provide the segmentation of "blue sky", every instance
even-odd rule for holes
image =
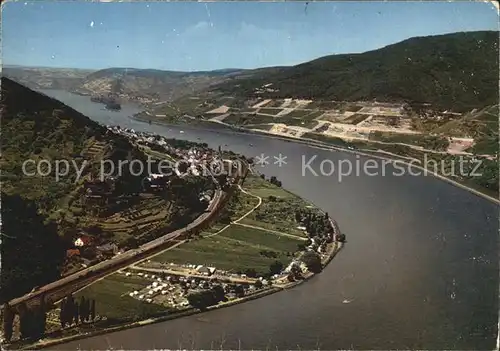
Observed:
[[[292,65],[330,54],[364,52],[412,37],[463,31],[498,30],[498,14],[492,4],[479,2],[347,2],[265,2],[227,2],[215,3],[151,2],[115,3],[46,1],[6,2],[2,7],[3,63],[17,65],[84,68],[129,67],[188,71],[227,68],[250,68],[280,65]]]

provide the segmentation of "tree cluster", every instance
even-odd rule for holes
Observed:
[[[70,295],[63,299],[61,303],[59,316],[62,329],[63,328],[76,324],[87,322],[92,322],[95,318],[95,299],[87,299],[83,296],[81,297],[79,302],[75,301],[72,295]]]
[[[287,277],[287,278],[290,282],[298,280],[303,279],[302,272],[298,264],[294,263],[290,268],[290,271]]]
[[[46,312],[47,310],[43,296],[40,305],[29,308],[23,303],[19,307],[20,329],[20,339],[36,340],[39,339],[44,335],[46,326]],[[10,342],[13,334],[13,325],[15,314],[12,308],[8,303],[4,304],[3,317],[3,331],[4,337],[7,342]]]
[[[314,251],[322,252],[325,248],[327,244],[332,242],[334,238],[334,230],[328,213],[323,214],[315,213],[311,211],[302,212],[298,210],[295,214],[296,221],[305,227],[309,237],[305,244],[304,243],[298,244],[298,250],[303,251],[309,246],[312,250],[305,253],[301,259],[306,265],[309,271],[316,273],[322,272],[322,266],[321,257]],[[345,235],[339,239],[345,240]]]
[[[272,184],[278,187],[281,187],[282,186],[282,182],[281,181],[276,178],[278,177],[272,176],[271,176],[268,181]]]
[[[282,182],[279,180],[278,180],[276,176],[271,176],[271,177],[266,179],[266,178],[265,174],[260,174],[260,178],[267,181],[272,184],[278,187],[282,187]]]
[[[323,214],[314,213],[311,211],[296,211],[295,216],[296,221],[304,226],[310,238],[314,238],[316,237],[321,238],[326,237],[324,238],[331,241],[333,237],[333,228],[330,222],[328,213]]]
[[[8,303],[3,304],[3,329],[4,337],[7,342],[10,342],[13,332],[13,324],[15,315],[14,312]]]
[[[270,265],[269,270],[270,275],[273,275],[281,273],[281,272],[284,268],[283,262],[276,260]]]
[[[225,292],[221,285],[218,285],[209,290],[204,290],[191,293],[187,297],[188,301],[192,306],[201,310],[205,310],[208,307],[216,304],[221,301],[225,300]]]
[[[307,266],[308,270],[314,273],[318,273],[321,272],[323,267],[322,264],[320,256],[315,252],[311,251],[307,251],[301,258],[301,261]]]
[[[46,322],[46,308],[44,302],[42,298],[42,302],[40,306],[32,308],[27,308],[24,304],[20,306],[20,329],[21,339],[27,339],[34,340],[39,339],[43,336],[45,332]]]

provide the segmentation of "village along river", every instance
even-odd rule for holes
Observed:
[[[317,155],[311,167],[320,174],[320,162],[325,159],[335,162],[343,159],[364,162],[368,159],[343,152],[322,150],[296,143],[254,135],[240,134],[229,131],[151,125],[130,119],[130,115],[138,111],[136,107],[126,106],[119,112],[105,111],[102,105],[91,103],[89,98],[60,91],[43,91],[99,122],[152,132],[169,137],[205,142],[215,149],[219,146],[250,156],[268,155],[270,164],[258,169],[268,176],[276,175],[285,188],[311,201],[329,213],[347,236],[347,244],[321,274],[293,289],[231,307],[170,321],[81,340],[54,347],[61,350],[80,349],[217,349],[383,349],[494,349],[497,335],[498,311],[498,205],[431,176],[393,176],[389,165],[385,175],[372,176],[365,174],[346,176],[339,183],[336,172],[330,176],[302,174],[302,156],[307,160]],[[287,164],[280,167],[272,163],[280,153],[286,157]]]

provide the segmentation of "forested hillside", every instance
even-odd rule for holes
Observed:
[[[465,111],[498,103],[498,32],[490,31],[482,31],[413,38],[376,50],[359,54],[347,54],[327,56],[295,66],[282,68],[274,72],[264,70],[254,76],[244,79],[234,79],[218,86],[217,90],[233,95],[242,96],[254,96],[256,90],[264,85],[272,83],[269,87],[273,90],[259,95],[272,98],[297,97],[330,100],[357,100],[402,101],[424,103],[429,103],[438,108]]]

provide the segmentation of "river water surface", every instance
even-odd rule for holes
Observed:
[[[334,217],[349,241],[324,271],[306,283],[287,291],[231,307],[161,323],[81,340],[53,347],[60,350],[121,348],[132,349],[174,348],[179,349],[323,349],[494,349],[497,335],[498,311],[498,205],[430,176],[393,176],[389,165],[385,175],[356,174],[345,177],[339,182],[337,174],[316,176],[310,171],[303,172],[303,164],[312,157],[317,157],[310,167],[319,174],[321,160],[349,160],[363,164],[368,159],[343,152],[322,150],[300,144],[260,136],[240,134],[229,131],[151,125],[130,119],[137,107],[124,105],[121,112],[106,111],[101,105],[90,102],[90,98],[52,89],[43,93],[55,97],[98,122],[154,132],[166,136],[205,142],[215,148],[220,146],[248,156],[267,155],[271,163],[260,169],[265,175],[276,175],[287,189],[313,202]],[[286,157],[286,164],[279,166],[273,163],[280,153]]]

